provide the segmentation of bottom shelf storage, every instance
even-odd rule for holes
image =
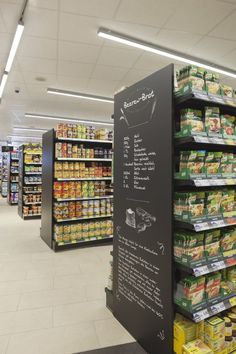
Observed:
[[[41,218],[41,214],[36,214],[34,215],[26,215],[28,216],[24,215],[21,217],[25,220],[36,219],[40,219]]]
[[[91,246],[98,245],[106,243],[112,243],[113,241],[113,235],[109,235],[111,236],[95,238],[87,239],[79,241],[63,242],[59,242],[53,241],[53,247],[54,251],[58,251],[67,249],[71,249],[75,248]]]

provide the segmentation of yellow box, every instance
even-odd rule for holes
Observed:
[[[224,334],[220,334],[218,338],[212,338],[207,335],[205,335],[205,339],[204,341],[214,352],[217,351],[223,350],[225,346],[225,339]]]
[[[213,354],[213,351],[205,344],[204,344],[201,340],[197,339],[184,345],[183,346],[183,350],[182,354]]]
[[[224,333],[225,326],[225,322],[223,319],[216,316],[210,318],[205,321],[205,334],[213,339],[218,339],[219,337],[218,335],[222,333]]]

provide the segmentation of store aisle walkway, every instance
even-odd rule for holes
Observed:
[[[40,221],[24,221],[17,215],[17,207],[8,206],[5,199],[0,199],[0,354],[71,354],[130,342],[134,340],[115,319],[105,307],[105,301],[104,288],[106,284],[109,270],[109,261],[111,246],[97,247],[81,249],[59,253],[55,253],[49,249],[39,237]]]

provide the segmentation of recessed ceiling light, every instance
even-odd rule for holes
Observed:
[[[162,56],[178,61],[188,64],[194,65],[231,77],[236,78],[236,72],[228,68],[215,64],[206,61],[195,57],[188,56],[183,53],[178,52],[140,40],[123,34],[112,31],[108,29],[100,28],[97,33],[100,37],[120,43],[126,45],[130,46],[146,51]]]
[[[54,116],[41,114],[27,113],[25,113],[25,117],[28,118],[35,118],[51,120],[60,121],[67,121],[77,123],[93,124],[96,125],[112,126],[114,125],[113,123],[102,121],[95,121],[83,119],[75,118],[74,119],[65,117]]]
[[[59,95],[73,97],[77,98],[90,100],[97,101],[105,102],[110,103],[114,103],[114,99],[113,99],[109,97],[100,96],[77,92],[63,90],[52,88],[48,88],[47,90],[47,94],[48,93],[56,95]]]

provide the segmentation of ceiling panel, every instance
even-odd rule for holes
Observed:
[[[223,58],[224,65],[228,66],[234,69],[235,71],[236,65],[236,50],[234,50],[225,56]],[[234,79],[234,86],[236,89],[236,83]]]
[[[31,72],[25,71],[26,72],[22,72],[22,75],[26,84],[30,84],[45,85],[45,82],[41,82],[36,80],[37,77],[44,77],[46,80],[46,84],[49,86],[51,86],[55,84],[56,82],[56,75],[54,74],[43,74],[36,71],[35,72]]]
[[[65,76],[69,76],[85,78],[89,78],[92,72],[94,64],[83,63],[79,63],[67,61],[59,61],[58,64],[58,69],[57,74],[60,75]]]
[[[25,56],[40,58],[55,59],[57,59],[57,42],[58,41],[49,39],[33,37],[28,36],[24,36],[19,46],[17,54],[18,57]]]
[[[13,34],[5,33],[0,33],[0,54],[6,55],[6,61],[10,50],[12,41],[13,39]]]
[[[180,4],[175,12],[170,18],[167,22],[164,27],[170,29],[179,30],[199,34],[205,34],[211,30],[221,21],[235,9],[235,6],[231,4],[219,2],[214,0],[182,0]]]
[[[129,69],[123,68],[112,66],[100,65],[96,65],[91,77],[91,78],[95,79],[102,80],[105,78],[109,78],[111,80],[122,80]]]
[[[24,80],[24,78],[21,72],[16,69],[13,69],[9,74],[8,78],[8,82],[12,82],[16,83],[16,87],[20,84],[25,83]]]
[[[24,35],[33,36],[43,37],[48,38],[55,39],[57,38],[58,24],[58,16],[57,11],[55,11],[44,9],[33,7],[28,7],[26,12],[25,19],[25,26]]]
[[[17,25],[20,15],[23,3],[24,3],[24,0],[21,0],[16,3],[10,3],[6,1],[6,2],[1,3],[0,10],[2,17],[3,21],[4,21],[7,32],[12,33],[14,33],[16,29]]]
[[[93,16],[97,17],[108,18],[113,17],[120,0],[86,0],[61,0],[61,7],[62,11],[81,14],[82,15]]]
[[[88,78],[77,77],[73,76],[63,76],[59,75],[58,74],[57,79],[56,87],[62,89],[76,91],[83,91],[87,89],[88,79]]]
[[[203,59],[212,60],[214,57],[214,62],[222,65],[222,61],[221,59],[224,55],[228,53],[234,49],[236,49],[236,41],[229,41],[227,40],[210,37],[205,37],[197,43],[192,49],[191,54],[200,58],[205,58]]]
[[[29,5],[31,6],[40,7],[38,8],[54,9],[58,9],[58,0],[29,0]]]
[[[170,60],[166,58],[162,57],[158,55],[146,52],[143,52],[143,53],[137,61],[134,66],[135,69],[148,70],[156,71],[157,70],[160,68],[161,68],[170,63]]]
[[[215,29],[210,32],[209,35],[214,36],[221,38],[229,39],[234,40],[236,41],[236,31],[234,30],[236,21],[236,14],[235,10],[232,14],[219,24],[215,27]],[[236,8],[236,3],[235,6]]]
[[[90,79],[88,83],[88,89],[87,91],[92,93],[101,95],[109,97],[113,97],[114,94],[120,84],[120,81],[112,81],[108,79],[98,80],[94,79]]]
[[[18,57],[18,60],[19,66],[23,73],[28,71],[31,72],[36,72],[44,74],[56,74],[56,64],[57,64],[56,60],[45,59],[41,58],[22,57],[19,59]]]
[[[65,13],[60,13],[60,20],[59,37],[61,40],[65,40],[78,42],[92,44],[97,45],[101,45],[103,42],[103,40],[97,36],[97,30],[102,22],[100,19],[96,18],[77,15]]]
[[[115,17],[116,19],[121,21],[142,24],[159,27],[163,26],[170,16],[180,4],[182,2],[179,0],[151,0],[139,1],[137,5],[137,0],[121,0],[119,8]]]
[[[76,62],[76,61],[84,63],[95,63],[97,59],[99,53],[100,47],[98,46],[88,44],[72,42],[64,41],[59,41],[59,51],[58,56],[59,60],[72,60]]]
[[[148,68],[150,69],[141,70],[133,68],[133,69],[130,70],[121,82],[120,85],[120,87],[118,87],[118,90],[123,87],[129,86],[136,83],[137,81],[141,80],[147,76],[147,75],[152,74],[155,70]]]
[[[116,66],[118,62],[120,68],[121,67],[128,68],[132,67],[141,54],[142,52],[141,50],[135,49],[124,48],[103,47],[99,55],[97,63],[99,64],[106,65],[112,65]]]
[[[195,34],[190,33],[185,31],[181,31],[162,29],[158,34],[156,38],[156,43],[162,46],[179,51],[181,51],[185,52],[191,49],[202,37],[201,35]]]

